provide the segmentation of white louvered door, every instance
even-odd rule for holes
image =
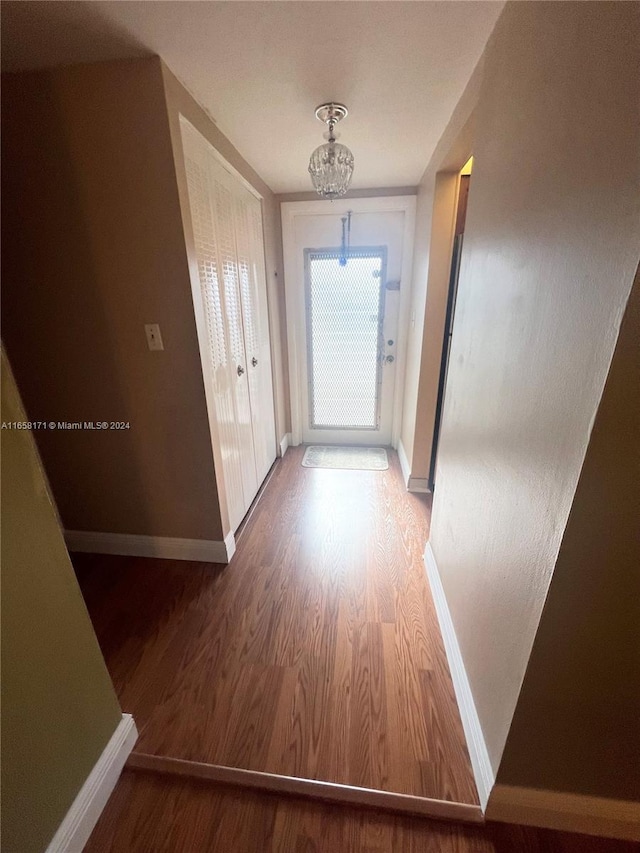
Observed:
[[[268,312],[262,236],[262,223],[260,202],[247,190],[240,186],[240,191],[235,200],[236,235],[244,332],[244,338],[251,405],[252,427],[257,477],[260,484],[264,480],[275,458],[276,452],[270,344],[268,325]]]
[[[213,405],[223,470],[224,488],[231,527],[236,530],[275,458],[275,432],[261,209],[260,201],[220,163],[203,137],[183,119],[182,132],[190,204],[206,333],[199,338],[205,338],[207,351],[200,354],[210,362],[213,388]]]
[[[255,460],[247,362],[245,351],[239,269],[236,247],[234,208],[235,204],[234,193],[229,185],[232,177],[214,160],[209,166],[209,176],[215,212],[215,225],[218,241],[218,248],[223,278],[224,310],[227,332],[227,341],[230,364],[230,383],[232,388],[238,459],[242,478],[245,512],[257,492],[258,486]]]
[[[224,475],[224,484],[231,525],[243,517],[244,497],[241,464],[240,445],[236,423],[233,381],[227,333],[224,320],[222,268],[220,264],[206,157],[198,148],[190,150],[185,159],[191,211],[208,348],[209,375],[213,385],[213,396],[218,433],[218,440]]]

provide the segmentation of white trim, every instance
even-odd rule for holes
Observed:
[[[430,542],[427,542],[424,559],[449,665],[478,793],[481,807],[485,811],[490,793],[495,783],[495,776],[491,765],[461,653],[434,555]]]
[[[219,561],[220,562],[228,564],[231,560],[236,550],[236,542],[234,532],[230,531],[225,537],[223,543],[225,548],[226,554],[226,559]]]
[[[396,344],[396,369],[393,406],[392,431],[392,444],[395,448],[399,442],[402,424],[406,367],[408,332],[410,323],[411,291],[413,276],[413,260],[414,250],[417,197],[413,195],[411,202],[404,207],[404,225],[402,249],[401,274],[401,285],[398,318],[398,332]]]
[[[428,480],[427,478],[409,477],[407,487],[409,492],[416,493],[429,493],[430,491]]]
[[[404,481],[408,491],[412,493],[430,493],[429,483],[427,478],[412,477],[407,455],[401,439],[398,439],[397,447],[397,451]]]
[[[191,539],[97,532],[66,530],[65,539],[69,551],[130,556],[137,556],[177,560],[208,562],[224,564],[229,562],[235,551],[235,539],[232,531],[228,534],[223,541]]]
[[[291,446],[298,446],[302,441],[302,393],[299,366],[300,359],[298,335],[292,333],[294,319],[300,315],[299,301],[302,297],[302,288],[296,286],[296,273],[297,263],[294,220],[298,216],[325,214],[332,215],[350,212],[404,212],[404,220],[401,269],[401,282],[396,345],[396,368],[392,417],[391,440],[392,447],[397,447],[401,429],[406,360],[407,335],[410,306],[413,248],[415,234],[416,196],[391,196],[383,197],[336,199],[329,205],[323,200],[281,202],[282,233],[286,305],[290,402],[291,412]]]
[[[120,722],[95,765],[88,776],[44,853],[76,853],[84,848],[119,778],[125,763],[134,746],[138,736],[137,730],[132,716],[124,713]]]
[[[127,764],[127,769],[148,771],[279,793],[312,798],[332,802],[372,807],[394,812],[476,824],[483,823],[484,819],[480,806],[451,801],[447,801],[343,784],[237,768],[140,753],[132,753]]]
[[[286,451],[291,444],[291,433],[285,433],[285,434],[279,443],[279,447],[280,451],[279,455],[281,458],[285,455]]]
[[[486,819],[505,822],[635,841],[640,841],[640,803],[554,791],[497,784],[491,793],[486,811]]]
[[[403,478],[408,489],[410,477],[410,468],[407,456],[401,439],[398,440],[397,451]]]

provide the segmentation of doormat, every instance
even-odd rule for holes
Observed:
[[[389,466],[385,448],[369,447],[312,446],[308,446],[305,452],[302,462],[303,467],[318,468],[364,470],[387,470]]]

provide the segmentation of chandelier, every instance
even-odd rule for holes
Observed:
[[[313,185],[319,195],[330,200],[345,194],[349,186],[354,168],[354,158],[352,152],[345,146],[337,142],[334,132],[335,125],[348,114],[347,108],[341,104],[331,102],[319,106],[315,111],[316,117],[328,125],[328,134],[324,136],[328,141],[314,150],[311,156],[309,164],[309,171]]]

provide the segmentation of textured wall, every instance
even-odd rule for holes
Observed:
[[[26,430],[2,429],[2,849],[22,853],[42,853],[120,721],[120,710],[73,572],[32,434]],[[8,422],[27,420],[3,352],[2,357],[2,420]]]
[[[431,539],[493,767],[498,768],[557,556],[638,261],[640,225],[640,131],[637,74],[640,45],[639,9],[635,3],[510,3],[506,7],[487,46],[483,81],[475,114],[474,163],[434,498]]]
[[[498,782],[640,801],[640,546],[640,275],[636,276],[586,455],[575,496],[498,775]]]

